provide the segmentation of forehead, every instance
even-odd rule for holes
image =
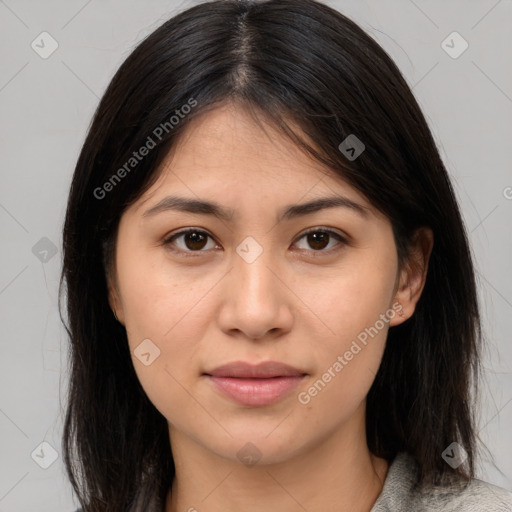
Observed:
[[[258,117],[258,123],[246,109],[232,103],[228,103],[198,116],[191,121],[162,162],[157,180],[133,207],[138,211],[145,211],[150,203],[167,192],[177,190],[191,197],[215,196],[219,202],[232,200],[255,201],[282,200],[287,203],[296,202],[305,197],[342,195],[363,204],[369,209],[374,210],[363,195],[324,165],[305,153],[284,134],[262,117]]]
[[[192,120],[165,160],[163,167],[171,163],[174,170],[186,167],[199,170],[206,169],[210,175],[217,173],[231,174],[233,179],[242,178],[247,179],[251,177],[251,171],[257,171],[258,177],[269,179],[276,176],[281,179],[317,176],[319,178],[325,175],[328,170],[298,148],[291,140],[260,113],[251,115],[249,109],[237,104],[227,103]]]

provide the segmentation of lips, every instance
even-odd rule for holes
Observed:
[[[218,367],[210,371],[204,372],[208,375],[219,377],[244,378],[269,378],[278,377],[301,376],[307,373],[286,364],[272,361],[261,363],[257,365],[253,365],[240,361],[231,363],[227,364]]]
[[[254,365],[238,361],[220,366],[205,373],[210,382],[224,395],[240,404],[248,406],[263,406],[272,404],[280,400],[290,393],[302,380],[308,374],[298,369],[282,363],[272,361]]]

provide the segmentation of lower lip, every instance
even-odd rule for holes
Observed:
[[[212,383],[226,395],[235,401],[243,405],[254,406],[265,406],[276,402],[291,392],[302,380],[304,376],[286,376],[270,378],[236,378],[208,376]]]

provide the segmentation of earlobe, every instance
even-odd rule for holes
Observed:
[[[425,285],[428,269],[428,265],[433,246],[433,233],[431,229],[427,227],[421,227],[416,230],[412,240],[409,252],[409,258],[400,273],[399,283],[393,301],[401,305],[397,309],[398,315],[393,318],[390,322],[391,326],[401,324],[413,315],[417,304]]]

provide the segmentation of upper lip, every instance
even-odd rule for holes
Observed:
[[[268,378],[284,376],[304,376],[306,373],[298,369],[280,362],[271,361],[260,363],[255,365],[241,361],[235,361],[215,368],[215,369],[205,372],[207,375],[219,377],[244,378]]]

